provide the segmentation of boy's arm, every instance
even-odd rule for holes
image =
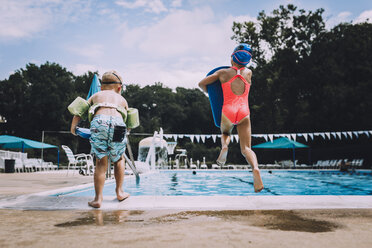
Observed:
[[[216,71],[216,72],[208,76],[199,82],[199,86],[204,92],[208,93],[207,89],[207,85],[211,84],[220,79],[219,78],[220,71]]]
[[[123,105],[126,110],[128,110],[129,107],[127,102],[125,98],[123,97],[122,105]],[[129,134],[131,130],[130,128],[127,128],[127,134]]]
[[[127,111],[129,107],[128,108],[128,104],[125,98],[123,98],[124,102],[123,100],[123,106],[124,106]]]
[[[95,95],[93,95],[87,100],[90,105],[93,105],[93,96]]]
[[[77,136],[76,131],[75,133],[76,129],[76,128],[81,119],[80,117],[75,115],[72,120],[70,130],[73,135]]]

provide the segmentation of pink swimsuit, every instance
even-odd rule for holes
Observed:
[[[228,82],[221,84],[222,88],[224,101],[222,109],[222,113],[235,125],[239,123],[242,119],[250,115],[250,113],[248,101],[248,97],[250,88],[250,84],[246,80],[240,73],[245,67],[239,69],[235,67],[230,67],[237,71],[237,75],[230,79]],[[234,94],[231,89],[231,84],[236,78],[240,78],[245,84],[245,88],[243,94],[239,95]]]

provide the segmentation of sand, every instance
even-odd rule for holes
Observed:
[[[372,209],[265,210],[188,211],[164,210],[129,211],[125,210],[108,211],[100,210],[29,211],[6,209],[0,209],[1,222],[0,227],[0,247],[144,247],[284,247],[307,247],[368,248],[372,247]],[[67,177],[62,173],[53,173],[47,174],[32,173],[28,174],[0,174],[0,198],[29,193],[33,193],[86,183],[92,183],[92,177],[87,177],[76,175]]]

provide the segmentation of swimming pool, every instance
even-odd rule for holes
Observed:
[[[188,196],[224,196],[269,195],[372,195],[372,175],[370,171],[351,173],[342,173],[338,171],[285,171],[261,171],[265,187],[263,191],[258,194],[254,193],[252,174],[247,171],[196,171],[196,175],[189,171],[162,171],[155,173],[141,175],[140,183],[136,183],[135,178],[126,178],[124,184],[124,190],[134,196],[146,195],[161,196],[175,196],[179,195]],[[58,194],[53,196],[65,195],[72,196],[94,196],[94,187],[76,190]],[[112,181],[105,184],[103,196],[115,196],[115,182]]]

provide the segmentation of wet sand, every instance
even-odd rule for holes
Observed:
[[[372,209],[327,209],[305,210],[239,210],[205,211],[149,210],[144,211],[122,210],[109,211],[97,210],[32,211],[0,209],[1,222],[0,227],[0,247],[144,247],[297,247],[307,247],[368,248],[372,247]],[[28,193],[33,193],[92,182],[92,178],[77,175],[66,177],[64,173],[44,174],[33,173],[31,174],[0,174],[0,198]]]

